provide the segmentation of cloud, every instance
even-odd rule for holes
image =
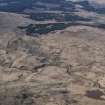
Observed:
[[[103,4],[104,3],[105,5],[105,0],[65,0],[68,1],[72,1],[76,2],[81,1],[89,1],[91,3]]]
[[[89,0],[89,2],[93,2],[99,4],[105,4],[105,0]]]
[[[100,8],[105,7],[105,0],[65,0],[67,1],[71,1],[75,2],[82,1],[88,1],[90,4],[91,5],[97,8]]]

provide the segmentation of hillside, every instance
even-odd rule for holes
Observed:
[[[58,105],[56,104],[63,105],[85,105],[83,104],[90,105],[105,105],[105,98],[104,87],[105,89],[104,80],[105,82],[104,73],[104,58],[105,50],[104,52],[105,46],[105,31],[101,29],[84,26],[73,26],[61,31],[38,37],[26,36],[19,36],[14,33],[1,34],[0,37],[0,85],[1,83],[0,90],[0,105],[8,105],[8,103],[11,105]]]
[[[92,2],[84,0],[77,1],[53,0],[54,1],[48,0],[0,0],[0,105],[105,105],[105,42],[105,9],[104,3],[97,2],[97,0],[93,0]]]

